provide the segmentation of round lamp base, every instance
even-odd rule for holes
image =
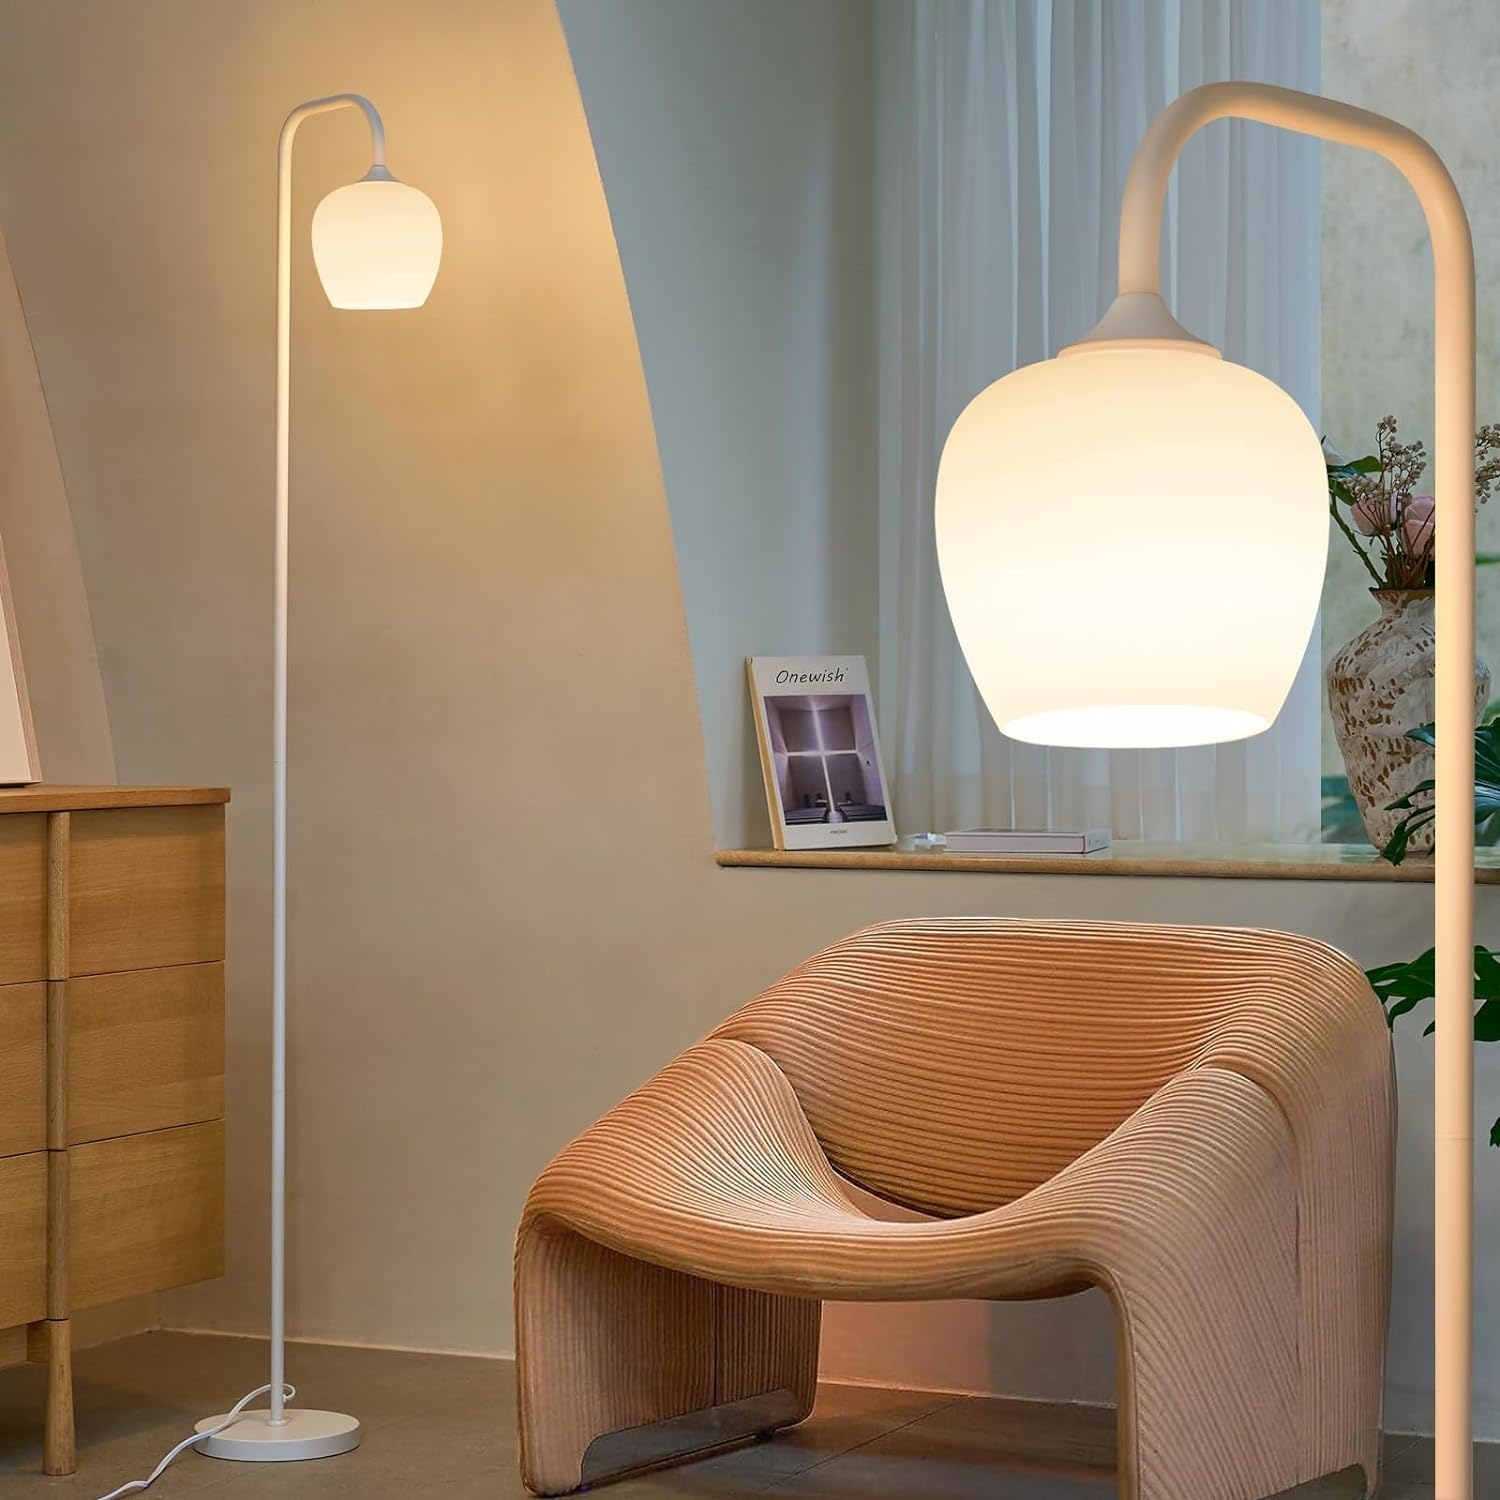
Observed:
[[[220,1433],[197,1444],[197,1451],[212,1458],[251,1462],[290,1462],[335,1456],[356,1448],[361,1440],[361,1428],[356,1417],[316,1410],[285,1408],[283,1424],[271,1426],[269,1410],[246,1411]],[[199,1421],[195,1430],[203,1433],[226,1420],[223,1414]]]

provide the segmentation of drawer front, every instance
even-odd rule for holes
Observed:
[[[0,986],[0,1158],[46,1148],[46,986],[42,983]]]
[[[46,821],[44,813],[0,815],[0,985],[36,981],[46,978],[46,899]]]
[[[222,1117],[224,1110],[224,964],[214,963],[79,977],[68,982],[68,1141],[74,1144],[207,1121]]]
[[[224,1128],[221,1120],[181,1128],[96,1142],[70,1148],[69,1302],[74,1310],[222,1275],[224,1254]]]
[[[0,1159],[0,1329],[43,1319],[46,1315],[46,1213],[47,1179],[46,1152]]]
[[[222,805],[76,812],[70,818],[69,973],[79,975],[220,961],[224,956],[224,834]]]

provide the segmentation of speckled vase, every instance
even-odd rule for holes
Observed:
[[[1405,737],[1408,730],[1434,721],[1434,598],[1432,590],[1370,590],[1380,607],[1380,617],[1331,658],[1326,677],[1330,714],[1352,792],[1371,842],[1378,850],[1387,843],[1404,813],[1389,811],[1387,805],[1433,775],[1433,753],[1428,747]],[[1475,660],[1475,722],[1488,701],[1491,674],[1484,662]],[[1433,844],[1433,826],[1429,824],[1411,838],[1412,852],[1429,852]]]

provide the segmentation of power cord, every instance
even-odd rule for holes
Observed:
[[[129,1482],[103,1496],[99,1500],[120,1500],[131,1493],[148,1489],[182,1452],[221,1432],[231,1425],[251,1401],[270,1393],[271,1387],[268,1383],[250,1392],[232,1407],[221,1422],[204,1432],[196,1432],[173,1447],[161,1460],[147,1478]],[[289,1400],[296,1396],[296,1387],[284,1383],[285,1397]]]

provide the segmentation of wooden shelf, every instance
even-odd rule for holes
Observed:
[[[1037,856],[950,854],[940,849],[914,848],[905,842],[888,848],[792,851],[745,849],[717,851],[717,864],[728,867],[960,873],[1177,878],[1362,881],[1432,883],[1433,867],[1430,857],[1410,857],[1397,867],[1385,862],[1367,845],[1209,845],[1116,841],[1109,850],[1089,855]],[[1477,850],[1476,884],[1500,884],[1500,849]]]
[[[65,811],[223,804],[230,800],[230,789],[177,786],[137,786],[85,787],[40,783],[28,786],[0,788],[0,814],[45,811]]]

